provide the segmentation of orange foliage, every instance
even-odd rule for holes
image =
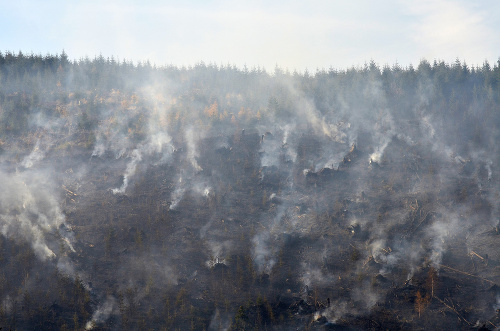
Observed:
[[[246,114],[245,110],[242,106],[241,109],[238,113],[238,118],[242,119]]]
[[[213,101],[215,102],[209,107],[206,107],[204,111],[205,114],[210,118],[217,118],[218,116],[218,105],[217,101]]]
[[[259,121],[261,118],[261,116],[260,111],[261,110],[257,111],[256,117]]]
[[[420,318],[421,314],[427,307],[430,303],[431,298],[428,292],[424,298],[418,290],[416,296],[415,301],[415,309],[418,313],[418,314]]]

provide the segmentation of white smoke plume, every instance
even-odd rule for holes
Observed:
[[[181,175],[177,181],[175,190],[172,192],[171,197],[170,210],[175,210],[182,199],[184,195],[185,190],[186,190],[184,186],[185,185],[183,181],[184,181],[182,176]]]
[[[213,315],[209,325],[208,330],[212,330],[225,331],[230,329],[231,327],[232,322],[233,314],[228,312],[222,312],[218,309],[216,309]]]
[[[123,182],[120,188],[116,188],[112,189],[113,194],[123,194],[127,188],[129,183],[129,178],[135,174],[137,165],[142,159],[142,155],[140,151],[138,149],[134,149],[131,153],[130,158],[132,159],[131,160],[127,165],[125,172],[123,176]]]
[[[43,260],[55,258],[54,245],[46,241],[46,234],[51,233],[59,233],[60,226],[65,225],[65,216],[62,212],[52,183],[50,177],[47,173],[31,171],[12,173],[6,173],[0,170],[0,181],[2,184],[2,190],[0,190],[0,217],[1,233],[7,237],[11,237],[31,243],[36,255]],[[72,244],[67,236],[63,234],[61,235],[65,244],[72,248]]]
[[[40,140],[37,140],[37,141],[31,153],[24,158],[21,163],[22,166],[26,168],[30,168],[35,164],[40,161],[44,158],[46,153],[42,148],[40,145]]]
[[[85,330],[91,330],[98,326],[98,324],[105,322],[114,312],[115,314],[116,306],[116,300],[113,296],[108,296],[103,304],[101,304],[93,314],[91,320],[87,322],[85,326]]]
[[[271,221],[265,231],[260,232],[252,238],[253,250],[253,258],[254,262],[257,266],[259,273],[270,273],[276,262],[276,254],[280,248],[275,245],[272,242],[282,233],[281,228],[282,219],[285,214],[286,210],[283,206]],[[262,226],[264,225],[258,223]]]
[[[185,137],[187,144],[187,156],[189,161],[191,165],[195,171],[200,171],[203,169],[199,165],[197,159],[199,155],[197,148],[197,143],[201,137],[201,131],[198,129],[196,129],[192,126],[185,129]]]
[[[129,184],[130,179],[136,172],[137,166],[143,159],[143,155],[148,156],[163,153],[160,159],[163,162],[170,159],[170,157],[173,147],[170,143],[171,139],[166,133],[162,132],[151,136],[149,141],[143,145],[139,145],[136,149],[132,150],[129,156],[130,160],[127,165],[123,178],[123,182],[120,188],[116,188],[112,189],[113,194],[124,194]]]

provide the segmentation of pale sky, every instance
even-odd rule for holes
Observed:
[[[281,68],[298,71],[334,68],[343,69],[364,64],[372,59],[380,65],[398,63],[403,66],[418,64],[422,58],[432,61],[438,59],[453,63],[457,57],[471,65],[480,65],[485,61],[496,62],[500,56],[500,0],[473,1],[427,0],[412,1],[394,0],[330,0],[288,1],[188,0],[184,1],[92,0],[0,0],[0,51],[47,53],[59,53],[64,49],[71,59],[100,55],[136,61],[148,60],[159,65],[192,65],[200,62],[251,67],[261,66],[272,72],[277,63]]]

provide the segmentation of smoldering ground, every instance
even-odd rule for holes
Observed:
[[[188,68],[137,66],[100,60],[62,64],[54,73],[53,87],[41,86],[21,92],[2,90],[1,176],[0,219],[3,239],[29,246],[39,260],[83,286],[81,308],[71,325],[116,329],[145,327],[235,329],[258,325],[296,327],[333,325],[367,327],[369,319],[399,327],[414,326],[426,312],[428,326],[439,324],[438,313],[443,310],[460,318],[452,324],[460,328],[478,320],[496,323],[497,290],[496,255],[489,247],[498,245],[498,190],[497,115],[492,110],[499,96],[483,86],[493,70],[422,61],[418,68],[378,67],[374,62],[363,68],[292,75],[201,64]],[[8,324],[21,315],[13,307],[23,298],[2,287],[2,300]],[[12,111],[16,105],[25,111],[19,119]],[[452,79],[459,71],[469,78]],[[452,286],[461,286],[464,290],[451,293]],[[27,293],[35,285],[25,283]],[[480,309],[465,308],[466,302]]]

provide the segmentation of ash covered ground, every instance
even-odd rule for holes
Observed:
[[[417,68],[379,67],[374,63],[344,71],[333,70],[299,74],[276,69],[272,75],[258,68],[250,70],[201,64],[188,68],[156,68],[146,64],[119,63],[101,57],[70,62],[65,55],[40,57],[8,53],[0,57],[0,326],[11,329],[182,330],[246,330],[489,329],[500,327],[500,257],[498,147],[500,67],[469,68],[465,63],[421,62]]]

